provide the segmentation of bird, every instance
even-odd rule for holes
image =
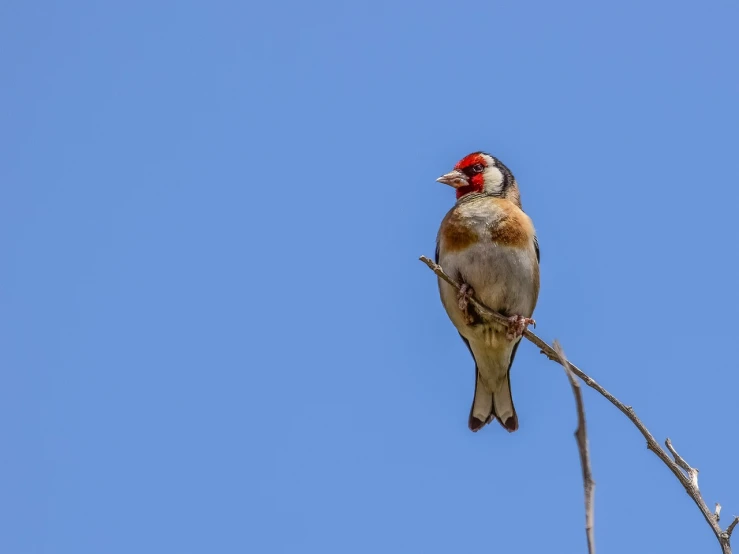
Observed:
[[[437,235],[435,262],[451,277],[461,284],[460,290],[439,278],[439,294],[448,316],[472,355],[475,363],[475,390],[468,420],[468,428],[475,433],[496,418],[508,432],[517,431],[519,424],[510,389],[510,370],[523,334],[528,325],[536,325],[532,317],[538,298],[540,282],[539,267],[540,254],[537,236],[531,218],[523,211],[517,182],[510,170],[497,158],[485,152],[474,152],[461,159],[452,170],[435,180],[456,189],[456,202],[443,219]],[[472,296],[491,309],[508,318],[508,325],[482,319],[469,300]]]

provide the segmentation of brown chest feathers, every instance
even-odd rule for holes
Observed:
[[[534,229],[530,219],[522,210],[508,200],[492,197],[487,197],[474,200],[474,203],[457,205],[447,215],[442,223],[440,231],[440,239],[443,249],[448,252],[460,251],[481,240],[489,240],[500,245],[524,247],[533,242]]]

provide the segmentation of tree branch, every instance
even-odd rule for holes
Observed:
[[[675,458],[674,462],[665,450],[661,447],[635,413],[632,407],[624,404],[571,362],[567,362],[570,371],[583,381],[586,385],[600,393],[630,420],[646,440],[647,446],[668,468],[680,482],[699,509],[714,533],[722,549],[722,554],[731,554],[730,540],[731,534],[739,521],[739,517],[735,518],[725,531],[721,529],[716,518],[704,501],[697,485],[697,469],[693,468],[681,457],[677,453],[668,438],[665,444]],[[526,329],[522,335],[538,347],[549,359],[563,365],[562,361],[554,348],[545,342],[530,330]],[[508,326],[508,319],[479,302],[475,297],[471,296],[468,301],[476,308],[479,315],[489,320],[497,321]],[[445,273],[441,267],[425,256],[421,256],[420,260],[428,266],[439,278],[458,290],[461,285]]]
[[[726,534],[729,540],[731,536],[734,529],[739,522],[739,516],[735,516],[734,519],[731,524],[727,527]]]
[[[666,438],[665,444],[672,455],[676,463],[688,474],[692,487],[694,487],[696,491],[699,491],[698,482],[698,471],[696,468],[692,468],[677,452],[672,445],[670,439]]]
[[[595,483],[592,477],[584,407],[581,390],[579,384],[570,368],[569,363],[560,344],[555,339],[553,346],[559,357],[559,362],[563,367],[570,383],[576,403],[578,419],[578,424],[575,434],[580,456],[585,500],[586,534],[589,554],[595,554],[594,525],[594,493]]]

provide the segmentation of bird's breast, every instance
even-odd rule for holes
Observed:
[[[448,274],[470,285],[478,299],[492,309],[507,315],[519,314],[528,317],[532,315],[538,294],[539,280],[538,264],[533,249],[502,245],[491,242],[476,242],[463,250],[449,251],[440,248],[439,263]],[[456,298],[456,291],[449,285],[447,295]],[[447,301],[443,299],[446,306]]]
[[[532,316],[538,295],[539,283],[539,270],[534,243],[534,230],[530,220],[520,209],[509,202],[498,198],[457,206],[447,214],[439,233],[439,263],[449,275],[470,285],[474,290],[476,297],[490,308],[506,315],[518,314],[527,317]],[[465,325],[461,312],[457,306],[456,291],[448,284],[440,282],[442,301],[455,326],[461,331]]]

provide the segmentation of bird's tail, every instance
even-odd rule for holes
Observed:
[[[493,394],[493,408],[494,414],[501,424],[507,431],[512,432],[518,430],[518,421],[512,397],[510,383],[509,374],[508,372],[497,390]]]
[[[472,406],[470,412],[468,424],[470,430],[476,432],[490,422],[494,416],[493,395],[487,389],[481,380],[478,368],[476,366],[476,380],[475,389]]]
[[[518,430],[518,421],[511,393],[509,374],[506,373],[505,378],[500,381],[496,391],[491,393],[481,380],[479,372],[476,367],[476,379],[475,392],[468,422],[469,429],[476,432],[496,417],[503,427],[510,432]]]

